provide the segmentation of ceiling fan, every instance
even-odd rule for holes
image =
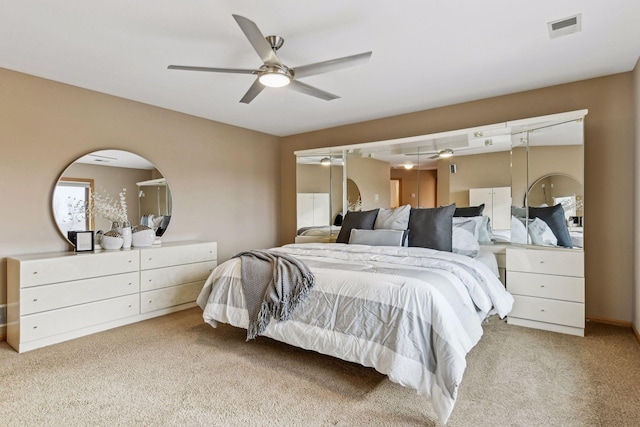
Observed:
[[[325,100],[331,100],[339,98],[338,96],[301,82],[297,79],[319,74],[366,63],[372,55],[372,51],[292,68],[283,64],[276,55],[276,51],[283,45],[284,39],[278,36],[264,36],[254,22],[240,15],[232,15],[264,64],[258,69],[239,69],[193,66],[171,65],[167,69],[257,75],[256,80],[239,102],[248,104],[266,87],[282,87],[287,86],[296,91]]]

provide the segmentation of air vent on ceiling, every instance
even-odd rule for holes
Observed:
[[[581,13],[573,16],[550,22],[547,24],[549,33],[551,39],[567,35],[581,31]]]

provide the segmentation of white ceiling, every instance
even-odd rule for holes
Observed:
[[[197,116],[281,136],[347,124],[632,70],[640,54],[640,0],[457,0],[406,0],[398,2],[378,0],[334,0],[312,1],[290,0],[49,0],[1,0],[0,5],[0,67],[37,76]],[[284,64],[294,67],[373,50],[369,63],[300,80],[341,97],[327,102],[287,89],[265,89],[250,105],[238,103],[253,82],[254,76],[167,70],[169,64],[233,68],[258,68],[262,63],[231,15],[238,14],[253,20],[265,35],[280,35],[286,42],[277,54]],[[582,32],[550,40],[546,23],[582,13]]]

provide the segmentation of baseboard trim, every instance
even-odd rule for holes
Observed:
[[[639,344],[640,344],[640,333],[633,323],[628,321],[624,321],[611,319],[586,316],[586,320],[593,322],[613,325],[623,327],[629,328],[633,333]]]
[[[608,324],[618,326],[630,328],[632,327],[632,323],[628,321],[617,320],[613,319],[586,316],[586,320],[598,323]]]

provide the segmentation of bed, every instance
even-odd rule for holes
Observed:
[[[446,423],[453,409],[466,365],[465,356],[482,337],[482,322],[494,312],[503,318],[511,310],[513,299],[500,282],[491,263],[490,254],[475,258],[455,253],[418,247],[399,247],[336,243],[308,243],[287,245],[270,250],[296,257],[309,267],[315,276],[315,285],[304,302],[296,309],[290,320],[281,322],[271,321],[262,335],[299,347],[371,367],[388,376],[390,380],[412,389],[429,399],[440,421]],[[218,266],[207,280],[197,300],[206,322],[214,327],[220,322],[247,329],[249,320],[242,289],[240,258],[233,258]]]

